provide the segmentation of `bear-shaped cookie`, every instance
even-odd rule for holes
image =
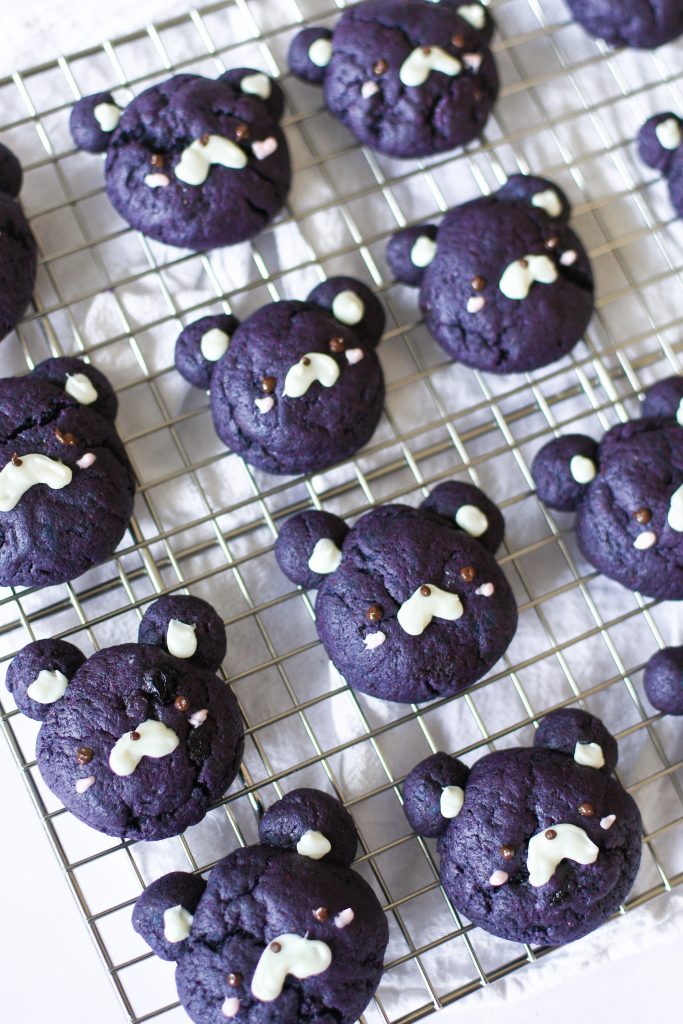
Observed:
[[[617,425],[607,432],[599,444],[585,435],[569,434],[548,442],[537,454],[531,467],[539,498],[552,509],[576,512],[576,535],[582,555],[601,572],[634,591],[663,600],[683,600],[683,377],[671,377],[657,383],[645,395],[640,419]]]
[[[358,844],[354,821],[336,798],[314,789],[298,789],[287,794],[264,813],[259,828],[261,843],[234,851],[214,866],[207,879],[181,872],[170,873],[151,884],[134,905],[133,926],[159,957],[176,962],[176,983],[181,1003],[195,1024],[220,1024],[228,1019],[248,1024],[270,1021],[279,1024],[354,1024],[380,984],[388,935],[387,919],[372,889],[350,866]]]
[[[588,32],[615,47],[628,47],[644,49],[653,49],[673,40],[683,33],[683,5],[680,0],[566,0],[572,15]]]
[[[306,301],[285,300],[264,306],[240,325],[232,315],[208,316],[186,327],[178,338],[175,356],[176,368],[192,385],[210,390],[211,412],[218,437],[249,463],[272,473],[292,474],[317,472],[352,455],[370,439],[381,416],[385,390],[382,369],[375,350],[384,330],[385,314],[375,294],[366,286],[353,278],[334,277],[317,286]]]
[[[32,295],[36,277],[37,251],[34,237],[17,198],[21,189],[23,174],[21,166],[15,155],[0,142],[0,341],[16,326],[23,315]]]
[[[441,883],[456,909],[478,926],[507,940],[554,946],[576,940],[604,923],[619,908],[634,883],[641,856],[641,820],[637,805],[613,774],[618,755],[616,742],[599,719],[579,709],[564,709],[549,713],[535,733],[534,747],[505,749],[486,754],[470,768],[446,753],[437,753],[419,764],[407,777],[403,790],[405,814],[418,835],[438,837]]]
[[[593,280],[590,262],[582,243],[569,225],[570,205],[560,188],[543,178],[514,174],[498,192],[468,202],[449,211],[439,228],[432,225],[407,228],[393,236],[387,249],[387,261],[397,280],[420,288],[420,307],[430,333],[452,358],[477,369],[495,373],[524,372],[552,363],[568,353],[581,338],[593,314]]]
[[[255,237],[277,214],[285,202],[292,179],[287,141],[279,125],[285,100],[277,83],[261,72],[243,68],[228,71],[215,80],[184,73],[146,89],[122,111],[108,91],[83,98],[73,108],[69,124],[76,146],[93,154],[106,151],[105,174],[107,192],[114,207],[128,223],[146,235],[164,243],[196,250],[223,247]]]
[[[110,557],[120,541],[132,516],[135,486],[133,471],[114,425],[118,402],[108,379],[91,365],[75,358],[64,357],[45,360],[25,376],[0,378],[0,586],[49,586],[73,579]]]
[[[15,656],[7,671],[6,685],[22,713],[42,722],[36,744],[36,761],[46,785],[76,817],[97,830],[120,838],[154,840],[176,835],[202,819],[212,803],[222,796],[238,772],[244,745],[244,731],[238,705],[227,685],[215,675],[226,653],[225,625],[210,605],[196,597],[172,596],[160,598],[147,609],[140,623],[138,641],[102,649],[87,659],[74,645],[60,640],[39,640],[28,645]]]
[[[274,549],[278,563],[291,581],[305,587],[317,587],[316,627],[329,657],[351,687],[373,696],[400,702],[425,701],[458,693],[482,677],[502,657],[517,629],[517,608],[513,593],[494,555],[503,538],[504,522],[500,511],[476,486],[452,480],[438,485],[418,509],[398,504],[378,506],[360,518],[351,529],[338,517],[321,511],[305,511],[290,518],[282,526]]]
[[[377,151],[399,158],[426,156],[463,146],[481,134],[498,94],[499,83],[495,60],[488,46],[495,26],[487,8],[478,3],[459,3],[448,0],[367,0],[344,12],[334,30],[307,27],[295,37],[289,52],[290,69],[303,80],[324,86],[326,107],[364,144]]]
[[[683,120],[674,113],[668,112],[652,116],[641,128],[638,139],[639,153],[643,161],[649,166],[661,172],[668,179],[669,192],[672,204],[678,215],[683,217]]]

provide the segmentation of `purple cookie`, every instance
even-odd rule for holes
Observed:
[[[142,233],[167,244],[194,249],[209,249],[237,243],[255,237],[277,214],[285,203],[291,180],[290,158],[286,141],[278,123],[283,111],[283,97],[278,85],[264,73],[244,68],[226,72],[215,81],[184,73],[145,90],[122,111],[107,92],[80,99],[71,112],[70,127],[76,146],[90,152],[107,152],[105,174],[108,197],[124,219]]]
[[[403,505],[380,506],[367,513],[349,530],[343,521],[326,513],[311,511],[298,514],[284,524],[274,550],[281,569],[294,582],[319,588],[316,603],[317,630],[330,658],[351,687],[374,696],[400,702],[426,701],[460,692],[482,677],[502,656],[514,636],[518,613],[512,591],[493,555],[503,535],[502,513],[473,485],[450,482],[439,485],[417,510]]]
[[[133,912],[133,926],[160,958],[176,961],[176,984],[182,1005],[195,1024],[222,1024],[226,1019],[248,1024],[354,1024],[379,986],[388,938],[387,919],[372,889],[350,866],[358,841],[353,821],[337,800],[315,789],[293,790],[266,812],[260,824],[261,844],[234,851],[213,867],[207,882],[190,874],[172,873],[157,880],[139,897]]]
[[[496,373],[523,372],[549,364],[570,352],[585,331],[593,312],[593,280],[590,262],[583,245],[568,224],[570,209],[566,196],[551,182],[531,176],[513,175],[497,193],[468,202],[449,212],[437,232],[433,225],[401,231],[390,241],[386,256],[396,279],[412,286],[420,284],[420,306],[430,333],[454,359],[474,368]]]
[[[622,904],[635,880],[641,856],[641,819],[636,803],[611,773],[617,761],[616,743],[599,720],[583,711],[566,709],[549,714],[537,731],[533,748],[505,749],[484,755],[471,769],[445,754],[436,754],[415,767],[404,784],[404,806],[407,819],[420,835],[438,837],[441,883],[457,910],[478,926],[504,939],[538,945],[560,945],[577,939],[603,924]]]
[[[36,243],[28,223],[17,200],[22,184],[22,170],[18,160],[8,148],[0,143],[0,341],[8,334],[21,319],[32,296],[36,276],[37,256]]]
[[[683,715],[683,647],[667,647],[655,653],[646,664],[644,675],[644,683],[646,695],[653,706],[666,714]]]
[[[119,543],[132,516],[135,484],[133,471],[113,423],[117,409],[117,398],[107,379],[92,366],[74,358],[52,358],[40,364],[26,376],[0,379],[0,586],[49,586],[71,580],[110,557]]]
[[[583,555],[601,572],[632,590],[664,600],[683,600],[683,378],[670,378],[658,383],[646,394],[641,419],[612,427],[599,444],[581,435],[570,435],[547,443],[536,455],[531,469],[540,499],[549,507],[563,511],[577,511],[576,536]]]
[[[385,314],[377,298],[365,285],[351,278],[335,277],[318,286],[305,301],[283,301],[263,307],[240,326],[233,316],[207,317],[185,328],[177,340],[175,360],[177,369],[192,385],[210,388],[211,409],[216,432],[225,443],[249,463],[273,473],[292,474],[317,472],[350,456],[369,441],[380,419],[384,397],[384,378],[375,350],[384,328]]]
[[[314,84],[324,84],[327,109],[347,127],[362,144],[392,156],[404,158],[426,156],[463,146],[481,134],[497,96],[499,84],[496,63],[488,46],[495,27],[487,9],[478,3],[461,4],[447,0],[366,0],[343,13],[333,33],[323,28],[308,28],[295,37],[289,53],[290,69],[300,78]]]
[[[668,112],[653,116],[644,124],[640,131],[638,141],[640,157],[647,165],[661,172],[668,180],[671,201],[678,215],[683,217],[683,120],[675,114]],[[683,5],[681,15],[683,19]]]
[[[680,0],[565,0],[573,16],[589,33],[616,47],[624,46],[645,49],[653,49],[674,39],[683,33],[683,5]]]
[[[60,640],[33,642],[18,653],[9,666],[6,684],[18,707],[28,716],[42,722],[36,745],[37,763],[45,783],[76,817],[101,832],[121,838],[153,840],[176,835],[202,819],[212,803],[222,796],[237,774],[244,746],[244,731],[237,703],[226,684],[214,675],[225,652],[225,630],[222,622],[210,605],[196,597],[163,597],[149,607],[140,625],[139,641],[99,651],[86,660],[77,648]]]

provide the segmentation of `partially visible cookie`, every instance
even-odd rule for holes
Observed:
[[[671,41],[683,33],[683,6],[679,0],[620,0],[616,2],[607,0],[565,0],[573,16],[587,31],[615,47],[624,46],[645,49],[652,49]]]
[[[658,651],[650,658],[645,667],[644,678],[645,691],[649,701],[656,708],[666,714],[683,715],[683,647],[668,647]]]
[[[574,941],[601,925],[620,908],[635,880],[640,862],[642,827],[637,804],[612,774],[617,760],[617,744],[599,720],[581,710],[565,709],[548,714],[537,731],[533,747],[499,750],[485,755],[470,768],[443,753],[433,755],[410,772],[404,786],[404,806],[409,822],[421,835],[438,837],[441,883],[456,908],[475,924],[504,939],[538,945],[558,945]]]
[[[114,553],[132,516],[135,483],[132,469],[114,424],[117,408],[116,396],[106,377],[89,364],[73,358],[53,358],[37,365],[31,373],[21,377],[0,379],[0,586],[49,586],[76,578]]]
[[[431,0],[366,0],[343,13],[333,33],[323,28],[307,28],[294,38],[289,55],[290,69],[299,77],[313,84],[324,84],[326,106],[364,144],[385,154],[403,158],[425,156],[461,147],[482,133],[499,90],[496,64],[489,47],[494,25],[487,8],[478,3],[435,2]]]
[[[671,202],[678,216],[683,216],[683,120],[675,113],[667,112],[652,116],[641,128],[638,139],[639,153],[642,160],[649,166],[661,172],[668,181]]]
[[[36,278],[37,252],[35,240],[18,200],[23,175],[19,161],[7,147],[0,143],[0,341],[16,326],[22,317],[31,298]]]
[[[154,840],[176,835],[203,818],[211,803],[221,797],[237,774],[244,746],[243,726],[237,703],[226,684],[214,676],[225,650],[225,626],[208,604],[194,597],[162,598],[149,607],[140,625],[140,641],[101,650],[87,659],[75,647],[62,641],[47,640],[29,644],[10,662],[6,684],[21,711],[42,723],[36,746],[37,763],[45,783],[75,816],[100,832],[123,838]]]
[[[372,889],[350,866],[358,841],[353,820],[335,799],[317,790],[303,789],[290,792],[266,812],[259,827],[261,843],[231,853],[213,868],[207,881],[178,871],[154,881],[137,901],[133,914],[133,926],[161,959],[177,961],[176,982],[181,1004],[195,1024],[216,1024],[227,1019],[249,1024],[324,1024],[353,1024],[362,1013],[380,983],[388,937],[387,920]]]
[[[525,372],[551,363],[570,352],[583,335],[593,313],[593,281],[591,265],[583,245],[569,225],[570,206],[563,192],[549,180],[516,174],[497,193],[465,203],[447,214],[438,231],[432,225],[400,231],[389,243],[386,257],[397,280],[420,288],[420,306],[428,329],[449,355],[468,366],[495,373]]]
[[[207,249],[234,244],[256,236],[277,214],[286,200],[291,180],[290,158],[286,141],[278,123],[283,111],[283,96],[276,82],[261,72],[244,68],[228,71],[215,81],[184,73],[145,90],[122,111],[108,92],[82,98],[72,110],[70,125],[75,144],[88,152],[107,152],[105,173],[108,196],[122,217],[144,234],[165,243],[192,249]]]

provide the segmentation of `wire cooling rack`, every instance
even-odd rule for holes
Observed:
[[[65,635],[88,651],[133,638],[144,607],[161,592],[185,590],[211,600],[225,619],[230,647],[224,669],[240,701],[249,736],[241,777],[218,808],[182,837],[151,845],[118,842],[93,832],[65,813],[39,779],[34,760],[35,725],[19,716],[3,690],[3,727],[35,804],[130,1020],[182,1021],[169,965],[155,959],[130,927],[131,905],[147,882],[170,869],[205,871],[236,845],[255,841],[258,810],[295,785],[318,785],[337,793],[354,814],[363,840],[357,866],[379,894],[392,926],[385,977],[365,1019],[396,1024],[413,1021],[514,971],[543,953],[488,936],[453,911],[439,886],[433,845],[412,836],[401,811],[400,783],[412,765],[435,749],[455,750],[469,763],[488,750],[528,742],[540,715],[555,706],[580,704],[602,716],[621,743],[620,777],[641,805],[645,826],[643,866],[624,913],[683,882],[681,733],[642,702],[641,667],[658,645],[682,641],[671,607],[645,600],[596,575],[577,553],[569,517],[547,513],[535,499],[528,467],[536,448],[556,431],[571,429],[595,435],[635,413],[645,385],[681,368],[683,227],[673,221],[664,186],[636,158],[632,138],[644,118],[658,109],[683,109],[682,44],[652,53],[612,53],[569,22],[561,0],[505,0],[492,4],[499,27],[494,46],[505,86],[483,142],[463,153],[403,164],[363,150],[321,109],[321,93],[288,77],[284,55],[301,23],[333,22],[344,3],[330,0],[238,0],[215,4],[0,81],[1,139],[16,150],[27,170],[23,198],[42,252],[35,308],[3,348],[3,372],[21,372],[49,355],[82,353],[111,376],[122,402],[119,424],[140,482],[133,525],[114,559],[66,587],[1,593],[0,620],[4,665],[29,639]],[[468,694],[419,707],[389,705],[349,691],[330,667],[315,634],[310,596],[292,589],[273,562],[273,541],[286,515],[313,506],[353,518],[381,500],[419,501],[432,485],[451,476],[477,482],[502,504],[508,525],[501,559],[520,604],[520,629],[504,660]],[[67,130],[69,107],[80,94],[112,87],[120,103],[176,69],[215,75],[228,66],[254,66],[283,77],[288,101],[285,123],[297,173],[286,213],[251,244],[204,256],[162,247],[127,228],[105,200],[100,160],[74,151]],[[205,395],[191,391],[172,369],[173,344],[181,326],[210,311],[232,311],[242,318],[272,298],[303,297],[320,279],[344,271],[375,285],[387,307],[390,326],[379,350],[388,382],[387,409],[375,438],[357,458],[311,478],[282,479],[252,470],[221,447],[212,429]],[[599,286],[597,311],[584,341],[563,362],[524,376],[492,377],[450,363],[417,321],[415,295],[392,282],[383,257],[387,238],[398,227],[439,217],[451,204],[493,190],[518,169],[552,177],[574,202],[574,222],[591,252]]]

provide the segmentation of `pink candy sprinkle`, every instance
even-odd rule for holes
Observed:
[[[197,728],[204,723],[208,715],[208,709],[201,709],[189,716],[189,723],[193,728]]]
[[[260,141],[256,141],[252,143],[252,151],[255,157],[260,161],[275,153],[278,148],[277,140],[273,137],[269,137]]]
[[[616,815],[611,814],[601,819],[600,825],[603,830],[607,830],[613,825],[616,820]]]
[[[81,778],[77,780],[75,785],[75,789],[77,793],[82,794],[85,792],[94,784],[96,780],[94,776],[89,777]]]
[[[162,173],[151,173],[146,176],[144,180],[146,185],[151,188],[164,187],[168,186],[170,183],[168,176]]]
[[[346,357],[349,364],[353,365],[359,363],[364,357],[363,349],[357,348],[346,350]]]
[[[493,584],[489,582],[482,585],[475,590],[475,594],[481,596],[487,597],[491,597],[495,592],[495,588]]]
[[[578,254],[572,250],[568,250],[561,255],[560,260],[561,265],[566,266],[572,266],[576,262],[578,258]]]
[[[272,396],[267,396],[269,397],[255,399],[255,403],[257,407],[262,414],[265,414],[274,408],[275,402]]]
[[[355,915],[353,909],[347,908],[335,916],[334,921],[334,925],[338,928],[343,929],[353,922]]]
[[[236,1017],[240,1008],[240,1000],[235,997],[227,997],[222,1006],[222,1012],[225,1017],[232,1018]]]
[[[468,300],[467,307],[467,311],[472,314],[479,312],[485,307],[485,299],[481,296],[473,296]]]
[[[491,876],[489,880],[490,884],[495,887],[498,887],[504,884],[508,881],[509,877],[508,873],[501,870],[496,870]]]
[[[96,456],[92,453],[88,452],[83,455],[77,462],[76,464],[79,468],[84,469],[88,468],[94,464],[96,460]]]
[[[475,72],[479,71],[482,61],[482,55],[475,53],[468,53],[463,55],[463,60],[466,66]]]
[[[379,86],[373,81],[366,81],[363,85],[361,89],[361,94],[364,99],[368,99],[375,95],[379,92]]]

